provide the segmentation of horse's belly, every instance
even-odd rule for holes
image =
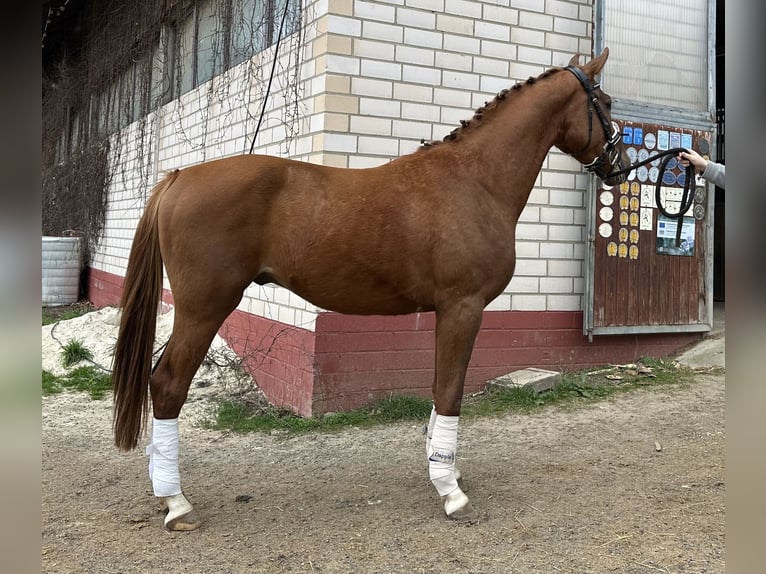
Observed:
[[[365,315],[376,314],[386,315],[411,313],[421,310],[433,310],[432,302],[422,295],[418,296],[417,291],[410,286],[401,287],[404,283],[397,284],[366,272],[334,267],[305,265],[289,273],[270,267],[257,276],[257,283],[272,282],[286,288],[314,305],[323,309],[340,313]]]

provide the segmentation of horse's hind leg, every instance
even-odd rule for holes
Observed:
[[[434,407],[427,431],[427,445],[430,480],[444,501],[444,510],[447,516],[460,521],[475,522],[479,516],[458,484],[459,474],[456,468],[458,425],[466,372],[482,317],[483,300],[464,299],[437,309],[436,338],[436,369],[433,393],[434,397]]]
[[[200,298],[193,305],[185,303],[184,298],[176,298],[176,305],[173,330],[169,342],[152,375],[150,386],[153,407],[152,442],[147,449],[149,456],[149,473],[155,495],[167,506],[168,512],[165,518],[165,527],[170,530],[195,530],[201,523],[182,491],[180,478],[178,417],[187,396],[191,381],[203,359],[218,329],[227,316],[235,307],[241,295],[240,291],[225,304],[221,304],[219,292],[214,300]]]

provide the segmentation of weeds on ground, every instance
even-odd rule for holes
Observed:
[[[86,301],[64,306],[42,307],[42,325],[48,325],[60,321],[68,320],[85,314],[96,309],[88,302]]]
[[[93,360],[93,354],[91,350],[87,348],[81,340],[77,339],[72,339],[63,345],[60,355],[62,365],[67,368],[85,360]]]
[[[336,431],[350,426],[357,427],[366,427],[386,423],[408,420],[419,420],[430,415],[432,400],[421,397],[398,395],[393,395],[366,407],[353,410],[326,414],[319,417],[301,417],[288,410],[268,405],[262,406],[255,406],[232,401],[221,401],[214,420],[203,422],[205,427],[218,430],[228,430],[240,433],[281,431],[289,433],[301,433],[311,431]]]
[[[100,400],[112,389],[110,375],[97,367],[89,366],[82,366],[74,369],[68,373],[61,376],[56,376],[46,371],[42,371],[42,391],[43,395],[58,394],[65,390],[69,390],[85,392],[94,400]]]
[[[645,358],[636,364],[610,365],[595,369],[562,373],[562,383],[552,390],[538,393],[526,388],[513,388],[489,387],[464,399],[461,416],[472,418],[496,416],[510,412],[530,412],[552,405],[565,408],[605,399],[613,395],[661,385],[684,385],[693,381],[693,371],[674,362],[650,358]],[[232,401],[220,402],[214,419],[203,423],[207,428],[237,432],[278,432],[297,434],[310,431],[336,431],[350,426],[359,427],[399,421],[424,421],[428,419],[432,403],[430,398],[392,395],[368,407],[343,412],[331,413],[318,417],[300,417],[287,410],[267,405],[253,405]]]

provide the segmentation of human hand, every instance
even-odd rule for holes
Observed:
[[[707,166],[708,161],[693,150],[689,150],[687,151],[683,151],[678,154],[677,159],[684,168],[691,164],[700,172],[704,172]]]

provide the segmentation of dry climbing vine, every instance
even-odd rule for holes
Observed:
[[[283,0],[87,0],[78,4],[78,33],[68,35],[66,43],[46,59],[45,42],[52,42],[50,21],[74,6],[67,0],[53,0],[43,30],[42,137],[42,235],[78,234],[85,239],[85,260],[87,265],[104,231],[110,189],[118,184],[141,201],[157,179],[158,110],[172,101],[171,112],[162,118],[163,125],[170,123],[175,141],[183,143],[186,150],[201,150],[208,160],[221,151],[219,144],[231,136],[220,129],[188,128],[187,117],[189,98],[178,98],[189,89],[188,63],[178,57],[182,34],[192,30],[210,46],[205,55],[223,81],[207,82],[204,76],[196,84],[207,87],[195,91],[202,126],[206,126],[209,109],[215,105],[222,110],[216,120],[220,125],[235,126],[244,115],[247,128],[255,127],[259,107],[249,100],[263,96],[270,67],[253,56],[268,45],[275,32],[274,14],[284,8]],[[280,152],[288,155],[298,129],[299,73],[303,34],[299,0],[290,0],[293,4],[289,34],[282,42],[277,68],[281,123]],[[231,68],[239,63],[237,89],[233,88]],[[242,137],[241,153],[247,152],[252,134]],[[202,25],[211,29],[203,39]]]

